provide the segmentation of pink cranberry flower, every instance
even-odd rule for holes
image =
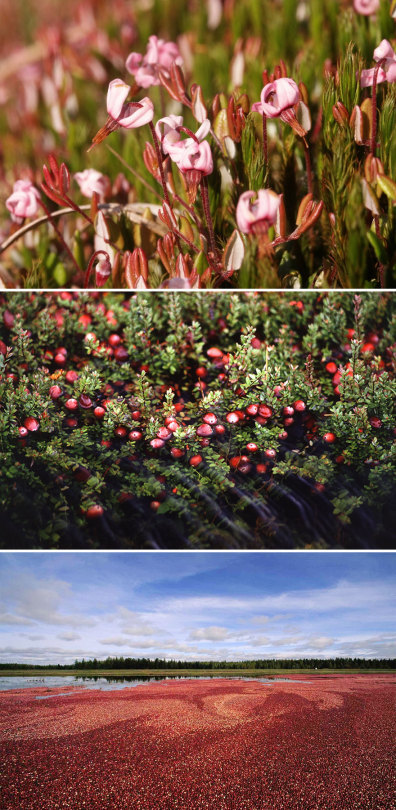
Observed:
[[[243,233],[250,234],[266,233],[269,227],[275,223],[277,219],[281,197],[271,190],[260,189],[255,198],[255,192],[251,191],[244,192],[239,199],[236,210],[236,219],[239,230]]]
[[[360,86],[363,88],[372,86],[374,82],[374,77],[377,73],[377,78],[376,83],[378,84],[386,81],[387,77],[385,71],[381,68],[362,69],[360,76]]]
[[[143,98],[140,102],[125,102],[132,88],[120,79],[114,79],[109,85],[107,96],[107,111],[110,117],[120,126],[129,129],[137,128],[151,122],[154,115],[154,106],[152,101],[147,97]]]
[[[191,138],[183,142],[183,148],[178,155],[176,160],[171,153],[170,154],[172,159],[174,159],[180,171],[184,173],[194,170],[201,173],[204,176],[211,174],[213,170],[213,160],[210,146],[206,140],[200,143]]]
[[[155,127],[155,132],[159,141],[160,141],[163,153],[168,155],[170,147],[180,141],[180,129],[183,125],[183,117],[171,114],[171,115],[159,119]]]
[[[380,4],[380,0],[354,0],[354,10],[358,13],[363,15],[368,16],[375,14],[379,10]]]
[[[102,200],[103,199],[109,185],[108,179],[101,173],[95,169],[91,168],[75,174],[74,177],[80,188],[81,193],[86,197],[91,198],[96,192]]]
[[[12,221],[18,224],[22,223],[24,218],[34,216],[38,211],[40,200],[40,195],[38,191],[29,180],[17,180],[13,187],[13,193],[7,199],[5,205],[10,212]]]
[[[299,89],[296,83],[291,78],[280,78],[266,85],[261,92],[260,101],[252,105],[252,110],[257,112],[270,118],[281,117],[283,113],[298,104],[301,98]]]
[[[392,83],[396,81],[396,54],[388,40],[384,39],[376,49],[374,50],[373,57],[376,62],[379,62],[385,59],[385,61],[382,67],[386,74],[386,80]]]
[[[126,63],[126,68],[134,77],[136,82],[140,87],[147,88],[151,86],[160,84],[159,73],[160,69],[164,70],[169,74],[170,68],[172,64],[182,65],[183,61],[177,45],[172,42],[167,42],[154,35],[149,37],[147,49],[144,56],[133,51],[128,57]]]
[[[179,161],[189,148],[193,148],[193,144],[197,145],[205,139],[210,130],[210,121],[206,118],[195,133],[191,133],[192,137],[182,140],[180,136],[180,130],[181,126],[175,126],[172,133],[169,129],[166,135],[166,142],[165,147],[172,160],[178,164]],[[178,117],[175,116],[169,116],[167,120]],[[157,124],[158,125],[166,119],[160,119]]]

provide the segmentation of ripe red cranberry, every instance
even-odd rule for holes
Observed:
[[[66,425],[71,428],[74,428],[78,426],[78,420],[74,417],[67,417],[66,420]]]
[[[87,509],[85,513],[85,516],[89,519],[96,519],[103,516],[104,510],[102,506],[98,504],[95,504]]]
[[[21,438],[25,438],[28,434],[28,432],[29,432],[27,428],[23,426],[20,426],[18,429],[19,434]]]
[[[115,358],[117,362],[124,362],[129,359],[129,354],[127,350],[124,346],[117,346],[114,351],[114,358]],[[148,368],[144,369],[148,371]]]
[[[288,435],[286,431],[283,431],[278,434],[278,438],[282,441],[287,439],[288,437]]]
[[[38,420],[32,417],[27,417],[24,421],[24,426],[28,431],[32,432],[36,432],[39,428],[39,424]]]
[[[172,433],[166,426],[159,428],[159,429],[156,434],[158,438],[162,440],[166,440],[170,438],[172,434]]]
[[[276,451],[272,448],[269,448],[264,451],[267,458],[273,460],[271,459],[275,459],[276,455]]]
[[[217,359],[221,359],[223,356],[223,352],[219,349],[215,347],[213,347],[208,349],[206,353],[208,357],[215,360]]]
[[[273,414],[272,410],[268,405],[264,404],[260,404],[258,410],[259,415],[266,419],[270,419]]]
[[[96,406],[94,410],[94,416],[98,419],[99,419],[103,418],[105,414],[105,410],[103,407],[99,406]]]
[[[283,390],[281,386],[279,385],[278,385],[274,387],[273,391],[274,395],[278,398],[282,397],[283,393]]]
[[[237,412],[230,412],[226,415],[226,419],[229,424],[236,424],[238,421],[239,423],[240,418]]]
[[[77,372],[73,370],[69,370],[68,372],[67,370],[65,377],[66,381],[70,383],[74,383],[78,378],[78,376],[79,376]]]
[[[73,398],[69,398],[65,403],[65,407],[69,410],[76,410],[78,407],[78,403],[77,399]]]
[[[266,464],[260,463],[259,462],[256,466],[256,469],[257,473],[261,474],[265,474],[267,470],[267,468]]]
[[[114,348],[118,346],[121,342],[121,338],[119,334],[117,333],[111,333],[108,339],[108,343]]]
[[[256,452],[258,449],[258,445],[253,442],[248,442],[246,446],[246,449],[250,452]]]
[[[377,429],[382,427],[382,422],[379,417],[374,416],[369,418],[369,421],[372,427]]]
[[[158,449],[162,448],[165,444],[164,440],[160,438],[154,438],[154,439],[150,441],[150,444],[153,449]]]
[[[200,439],[200,444],[202,447],[206,447],[210,445],[210,439],[204,437]]]
[[[304,412],[306,409],[306,405],[303,400],[296,400],[293,404],[294,410],[298,412]]]
[[[202,463],[202,459],[203,460],[201,455],[197,454],[197,455],[192,456],[189,461],[190,466],[196,467],[200,465]]]
[[[62,394],[62,391],[59,385],[54,385],[50,387],[49,391],[50,397],[54,400],[58,399]]]
[[[175,407],[176,412],[179,413],[184,410],[184,403],[178,402],[180,403],[176,403],[174,407]]]
[[[81,465],[73,474],[74,478],[79,482],[84,483],[91,477],[91,475],[90,471],[86,468],[82,466]]]
[[[215,429],[216,434],[221,435],[223,435],[225,432],[225,426],[220,424],[216,424],[214,429]]]
[[[65,354],[61,353],[58,352],[55,356],[54,359],[54,361],[57,365],[62,366],[66,364],[67,358]]]
[[[212,427],[208,424],[202,424],[197,428],[196,432],[198,436],[203,437],[207,437],[212,435],[213,431]]]
[[[294,419],[292,417],[288,417],[284,419],[284,423],[285,427],[289,427],[290,426],[294,423]]]
[[[345,460],[345,459],[344,455],[340,454],[341,455],[336,456],[335,461],[339,464],[343,464]]]
[[[336,438],[335,434],[331,432],[328,432],[324,434],[323,439],[326,443],[333,443],[336,439]]]
[[[229,459],[229,464],[232,468],[237,469],[239,468],[241,464],[246,463],[249,461],[248,457],[245,455],[239,455],[241,456],[236,456]]]
[[[259,405],[255,403],[251,403],[253,404],[248,405],[246,409],[246,413],[250,416],[255,416],[258,412]]]
[[[4,355],[2,356],[6,356],[7,352],[7,347],[5,343],[1,340],[0,341],[0,353]]]
[[[81,394],[81,395],[79,399],[79,403],[83,409],[89,409],[93,404],[92,400],[89,396],[85,394]]]
[[[125,427],[123,426],[117,426],[114,430],[114,435],[118,437],[119,438],[125,438],[126,434],[127,436],[127,431]]]
[[[196,370],[196,374],[199,378],[204,377],[207,375],[207,369],[204,367],[198,367]]]
[[[260,349],[261,345],[261,341],[258,338],[254,337],[251,341],[251,346],[256,349]]]
[[[91,316],[89,314],[83,313],[78,319],[78,321],[82,326],[87,327],[91,324],[92,320]]]
[[[184,455],[184,451],[181,449],[176,447],[172,447],[170,451],[171,454],[173,458],[180,458]]]
[[[285,406],[283,409],[283,415],[287,417],[292,417],[294,414],[294,408],[291,406]]]
[[[337,371],[337,364],[332,361],[331,361],[327,363],[325,367],[327,372],[331,374],[335,374]]]
[[[142,437],[142,432],[138,430],[132,430],[129,434],[128,438],[130,439],[128,440],[135,441],[140,440]]]
[[[159,500],[154,500],[150,502],[150,507],[153,511],[157,511],[160,506],[161,505]]]
[[[167,423],[168,430],[169,429],[172,433],[174,432],[179,428],[179,424],[176,420],[172,419]]]
[[[3,320],[4,324],[7,329],[11,329],[13,326],[15,320],[15,316],[8,310],[5,310],[3,314]]]
[[[361,349],[361,353],[370,353],[374,352],[375,348],[374,343],[370,341],[367,342],[362,345]]]
[[[215,414],[211,412],[207,413],[203,416],[203,421],[208,425],[215,425],[217,422],[217,418]]]
[[[100,443],[102,447],[109,448],[112,446],[112,442],[109,440],[102,439]]]

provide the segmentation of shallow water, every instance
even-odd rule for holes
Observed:
[[[180,676],[175,675],[165,676],[123,676],[119,677],[111,676],[66,676],[58,675],[41,677],[14,676],[0,677],[0,691],[30,688],[36,689],[38,688],[57,689],[61,687],[77,686],[81,688],[108,691],[119,690],[124,688],[170,680],[190,680],[225,679],[255,681],[268,684],[276,682],[310,683],[306,681],[278,677],[270,678],[250,676],[214,675]],[[36,699],[44,699],[61,695],[73,694],[68,691],[51,695],[40,695]]]

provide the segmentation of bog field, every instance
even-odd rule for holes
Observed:
[[[313,673],[290,675],[291,680],[267,682],[228,679],[163,682],[115,691],[86,690],[76,687],[49,689],[41,687],[0,693],[1,720],[0,733],[2,753],[8,763],[1,777],[4,810],[29,810],[33,807],[44,807],[48,810],[116,807],[122,810],[163,810],[210,809],[234,810],[345,810],[346,806],[366,810],[388,810],[393,806],[395,770],[395,676],[368,674],[327,675]]]

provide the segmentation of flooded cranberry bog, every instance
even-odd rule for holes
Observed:
[[[1,776],[3,810],[29,810],[33,806],[82,809],[109,806],[166,810],[185,807],[257,810],[289,808],[339,810],[349,806],[370,810],[388,809],[393,805],[395,772],[395,675],[310,675],[303,678],[294,675],[290,681],[266,683],[230,679],[165,682],[111,692],[74,688],[67,696],[41,688],[8,691],[0,694],[1,717],[0,734],[2,754],[8,763]]]
[[[3,547],[50,548],[334,548],[389,547],[393,545],[395,445],[394,324],[391,293],[306,293],[302,300],[291,293],[157,293],[18,293],[0,298],[0,434],[1,448],[0,499]]]

